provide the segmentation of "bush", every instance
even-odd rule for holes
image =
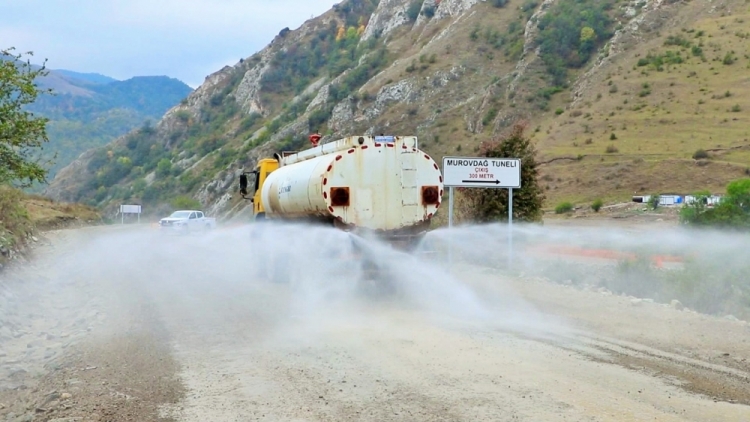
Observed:
[[[601,199],[597,199],[592,203],[591,207],[594,212],[599,212],[603,205],[603,201]]]
[[[564,110],[562,108],[558,108],[555,110],[555,114],[558,115],[560,115],[564,113]]]
[[[710,158],[709,153],[702,149],[698,149],[693,155],[692,158],[695,160],[703,159],[707,159]]]
[[[617,137],[615,133],[612,133],[610,136],[610,140],[617,140]]]
[[[574,207],[572,203],[566,201],[559,204],[555,207],[555,213],[558,214],[563,214],[572,212]]]
[[[509,0],[491,0],[492,7],[501,8],[507,5],[508,1]]]
[[[429,6],[424,8],[423,15],[429,19],[430,19],[435,16],[436,8],[435,6]]]
[[[605,152],[609,154],[613,153],[617,153],[619,152],[618,148],[613,145],[609,145],[608,147],[607,145]]]
[[[498,108],[493,106],[487,112],[483,118],[482,122],[483,126],[487,126],[492,123],[497,116],[499,111]]]
[[[187,123],[190,119],[191,115],[189,111],[185,110],[180,110],[175,113],[175,117],[180,121],[184,123]]]
[[[647,203],[649,209],[655,210],[658,208],[660,201],[660,194],[651,194],[648,201]]]
[[[171,161],[167,158],[163,158],[158,162],[156,170],[156,177],[163,178],[167,176],[171,173],[172,165]]]

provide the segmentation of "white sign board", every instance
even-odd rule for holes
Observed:
[[[141,205],[121,205],[120,210],[121,214],[141,214]]]
[[[521,187],[521,164],[520,159],[490,158],[477,157],[443,157],[443,169],[444,185],[448,187],[504,188],[516,189]]]

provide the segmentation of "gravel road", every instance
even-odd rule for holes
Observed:
[[[363,294],[346,265],[320,255],[342,240],[342,234],[314,231],[307,236],[281,239],[274,243],[260,242],[242,228],[184,237],[162,236],[150,229],[109,228],[51,232],[31,265],[0,276],[0,420],[15,421],[402,421],[750,421],[750,327],[746,322],[728,320],[602,292],[585,291],[536,279],[501,276],[491,270],[455,264],[450,275],[441,265],[383,253],[399,291],[386,297]],[[270,284],[256,270],[279,250],[285,250],[282,263],[295,275],[292,284]]]

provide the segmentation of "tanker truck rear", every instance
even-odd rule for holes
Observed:
[[[290,154],[284,154],[261,160],[254,172],[253,213],[256,220],[277,220],[314,222],[333,226],[363,237],[376,237],[404,249],[412,247],[427,230],[431,220],[440,206],[443,193],[443,179],[437,163],[427,154],[419,149],[417,136],[352,136],[318,146],[319,135],[312,135],[313,148]],[[243,196],[248,195],[248,178],[244,173],[239,180]]]

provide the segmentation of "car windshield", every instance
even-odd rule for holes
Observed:
[[[188,211],[176,211],[170,215],[170,218],[188,218],[190,214],[190,212]]]

